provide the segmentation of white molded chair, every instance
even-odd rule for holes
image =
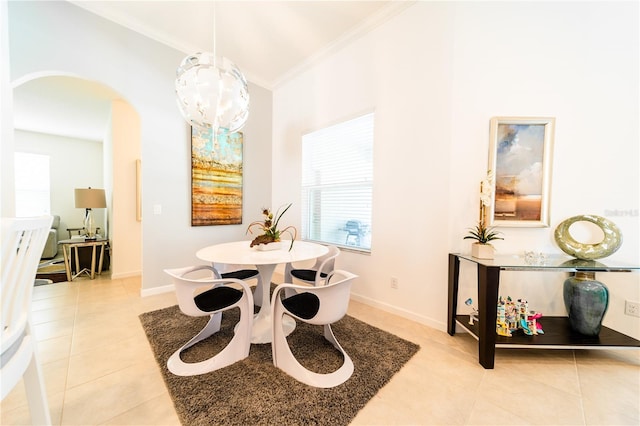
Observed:
[[[350,378],[354,370],[353,362],[335,338],[330,324],[337,322],[346,314],[349,302],[351,284],[357,276],[351,273],[340,270],[336,270],[327,276],[325,285],[316,287],[284,283],[279,285],[275,290],[272,297],[272,319],[273,323],[272,338],[272,354],[274,365],[301,382],[314,387],[327,388],[338,386]],[[336,371],[329,373],[317,373],[309,370],[298,362],[289,347],[283,327],[283,318],[286,314],[297,320],[311,324],[324,326],[324,336],[344,357],[343,364]],[[292,296],[282,299],[280,293],[287,289],[291,289],[298,292]]]
[[[254,303],[257,307],[262,305],[262,281],[258,269],[251,269],[233,268],[234,265],[230,265],[215,263],[212,264],[216,271],[214,273],[217,278],[233,278],[245,281],[256,279],[257,283],[253,293]]]
[[[51,420],[43,377],[37,356],[36,338],[31,325],[31,301],[38,264],[50,230],[53,218],[49,215],[37,218],[21,219],[2,218],[1,233],[1,298],[1,319],[0,328],[1,336],[0,347],[1,351],[0,376],[1,398],[3,400],[23,377],[32,423],[39,425],[51,425]]]
[[[285,264],[284,283],[293,283],[293,278],[295,278],[309,284],[317,286],[321,285],[322,281],[335,269],[335,260],[341,252],[337,247],[329,244],[328,248],[329,250],[327,254],[316,259],[315,264],[309,269],[295,269],[291,263]]]
[[[335,260],[341,252],[336,246],[330,245],[328,246],[328,253],[316,259],[315,264],[309,269],[298,269],[293,267],[292,263],[285,264],[284,281],[286,283],[294,283],[293,277],[305,283],[316,286],[320,286],[326,278],[335,268]],[[291,289],[287,289],[285,292],[285,297],[289,297],[295,294],[295,290]]]
[[[172,276],[180,310],[185,314],[191,316],[210,316],[207,325],[195,336],[171,355],[167,363],[168,368],[174,375],[185,376],[204,374],[228,366],[247,357],[249,353],[254,310],[251,290],[247,283],[241,280],[232,278],[215,279],[216,270],[212,266],[200,265],[174,269],[165,269],[166,273]],[[184,362],[180,356],[181,352],[216,333],[220,330],[222,312],[236,307],[240,308],[240,317],[234,336],[225,348],[209,359],[199,362],[192,363]],[[203,278],[190,278],[184,277],[192,272],[207,270],[212,273],[211,277]]]

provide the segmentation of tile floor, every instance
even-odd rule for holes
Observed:
[[[495,370],[484,370],[477,362],[477,342],[466,333],[451,337],[444,333],[353,301],[349,309],[351,315],[421,345],[421,349],[368,404],[352,422],[357,425],[640,425],[640,351],[498,350]],[[107,275],[93,281],[82,277],[71,283],[61,283],[36,287],[34,291],[33,316],[52,417],[54,425],[179,425],[178,420],[138,318],[140,313],[176,304],[173,293],[140,298],[140,278],[111,280]],[[31,424],[22,383],[0,403],[0,425]]]

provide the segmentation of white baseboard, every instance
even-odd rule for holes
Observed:
[[[416,314],[410,311],[404,310],[388,304],[377,301],[373,299],[355,294],[352,291],[351,295],[351,299],[364,304],[402,317],[444,332],[447,332],[446,323]]]
[[[141,297],[144,297],[156,295],[175,291],[174,284],[159,287],[155,287],[148,289],[141,289]]]
[[[114,274],[112,271],[111,275],[111,279],[118,279],[134,277],[143,275],[141,271],[129,271],[131,272],[126,272]]]

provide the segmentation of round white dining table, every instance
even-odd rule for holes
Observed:
[[[255,293],[257,297],[261,292],[261,309],[254,318],[251,343],[270,343],[272,339],[272,326],[270,298],[270,285],[276,266],[280,264],[310,260],[320,257],[328,253],[328,249],[325,245],[302,241],[294,241],[293,246],[289,251],[290,241],[281,241],[277,250],[261,250],[256,247],[250,247],[250,241],[238,241],[208,246],[197,251],[195,255],[198,259],[212,263],[243,265],[255,265],[259,272],[262,283],[262,289],[257,289]],[[292,332],[295,327],[295,321],[291,318],[285,318],[284,328],[287,335]]]

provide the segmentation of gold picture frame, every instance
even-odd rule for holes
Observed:
[[[488,213],[489,225],[505,227],[550,227],[550,197],[555,119],[551,117],[492,117],[490,128],[490,148],[488,169],[494,173],[493,199]]]

